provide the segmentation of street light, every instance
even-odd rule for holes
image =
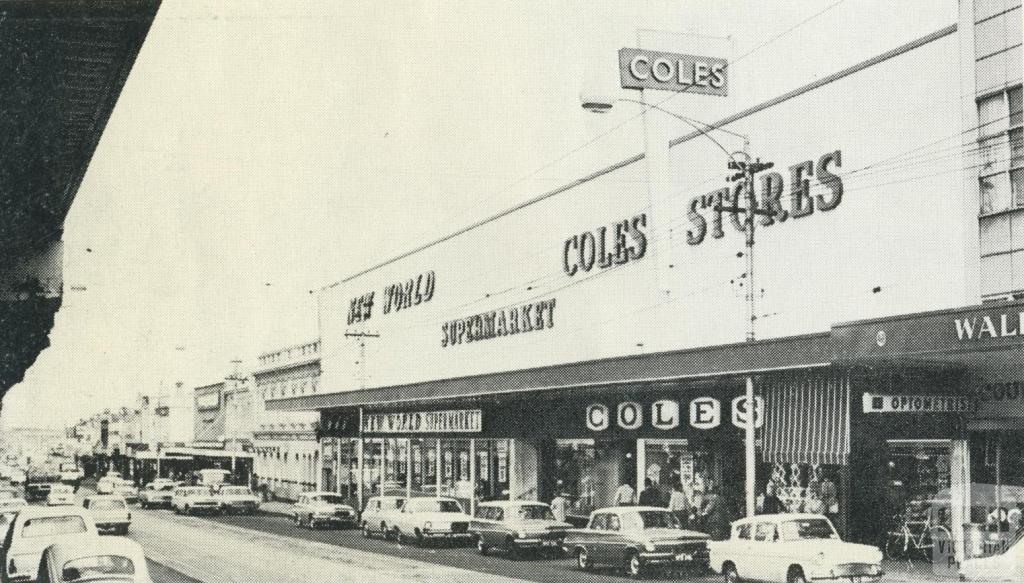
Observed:
[[[770,164],[762,165],[759,160],[753,164],[748,153],[750,137],[686,117],[646,101],[620,97],[616,98],[597,95],[581,95],[581,106],[592,113],[604,114],[611,110],[616,102],[626,102],[638,104],[644,108],[643,116],[650,110],[656,110],[685,123],[715,144],[730,160],[730,168],[741,171],[747,183],[745,188],[748,204],[746,222],[746,258],[748,326],[747,341],[754,341],[754,305],[755,299],[753,254],[755,215],[765,213],[758,210],[754,196],[753,185],[754,172],[762,168],[770,168]],[[755,423],[756,405],[754,397],[753,376],[747,375],[745,381],[745,396],[747,420],[745,424],[746,512],[749,517],[755,515],[755,486],[756,476]],[[743,151],[731,152],[708,132],[718,131],[744,139]],[[745,211],[739,208],[739,196],[731,208],[725,209],[719,202],[718,209],[736,213]],[[657,225],[661,217],[653,217],[655,235],[665,241],[664,237],[657,233]],[[649,193],[653,193],[651,171],[648,165],[648,181]],[[651,145],[649,136],[647,145],[649,157]],[[742,156],[742,161],[736,159]]]

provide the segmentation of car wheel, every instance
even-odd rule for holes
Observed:
[[[187,505],[186,505],[183,510],[183,513],[187,515],[193,514],[192,513],[191,508]]]
[[[507,557],[511,560],[519,560],[522,556],[523,550],[516,546],[512,537],[508,537],[505,542]]]
[[[592,567],[587,550],[583,547],[577,548],[577,565],[579,569],[585,571],[589,571]]]
[[[372,532],[370,528],[368,523],[364,522],[362,526],[362,530],[364,538],[369,539],[373,538],[372,537]]]
[[[741,583],[741,580],[739,576],[735,566],[731,563],[727,563],[723,568],[722,572],[723,574],[723,578],[725,583]]]
[[[302,526],[301,519],[300,515],[297,512],[294,516],[294,524],[297,528]]]
[[[787,579],[789,583],[807,583],[807,581],[803,571],[799,566],[791,567]]]
[[[643,576],[644,572],[643,565],[640,559],[639,554],[635,552],[630,552],[626,559],[625,570],[628,576],[635,578],[639,578]]]
[[[478,536],[477,541],[477,548],[480,554],[484,556],[488,555],[489,548],[484,541],[483,536]]]
[[[422,532],[418,528],[414,530],[415,540],[415,544],[419,547],[423,547],[426,542],[425,538]]]
[[[390,540],[392,532],[387,528],[386,524],[382,522],[380,525],[380,531],[384,540]]]
[[[400,544],[403,543],[403,536],[402,532],[399,528],[395,527],[393,530],[392,537],[396,542]]]

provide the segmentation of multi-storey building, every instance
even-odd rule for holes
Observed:
[[[255,453],[255,470],[260,487],[273,496],[284,499],[295,499],[300,492],[312,490],[332,483],[330,474],[324,478],[324,470],[321,466],[321,454],[317,440],[316,430],[319,414],[315,412],[291,412],[267,411],[264,404],[291,397],[314,395],[319,391],[320,365],[320,342],[316,341],[264,353],[259,356],[257,366],[253,374],[255,413],[254,417],[255,429],[254,445]]]

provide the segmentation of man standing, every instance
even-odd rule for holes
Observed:
[[[623,481],[617,490],[614,497],[614,504],[617,506],[630,506],[636,504],[635,494],[635,490],[630,486],[629,481]]]
[[[674,514],[679,520],[681,525],[685,528],[689,522],[690,506],[689,501],[683,491],[681,482],[677,482],[673,485],[673,489],[670,495],[668,506],[668,510]]]
[[[638,502],[642,506],[662,506],[663,504],[661,493],[650,478],[646,478],[645,481],[645,488],[641,491]]]
[[[785,512],[786,508],[777,494],[777,486],[775,482],[769,481],[766,487],[766,493],[763,498],[762,507],[762,514],[775,514]]]

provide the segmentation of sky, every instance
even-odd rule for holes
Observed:
[[[102,409],[131,403],[138,394],[158,395],[180,381],[187,387],[215,381],[232,371],[234,358],[251,367],[259,353],[316,338],[316,290],[374,264],[642,150],[643,136],[638,108],[622,107],[600,117],[579,108],[581,92],[633,97],[617,86],[617,50],[635,44],[639,30],[659,30],[730,60],[730,98],[719,103],[673,95],[664,107],[709,122],[956,22],[956,0],[740,0],[488,2],[309,0],[302,2],[165,0],[108,124],[65,225],[64,298],[47,350],[4,399],[0,425],[62,427]]]

